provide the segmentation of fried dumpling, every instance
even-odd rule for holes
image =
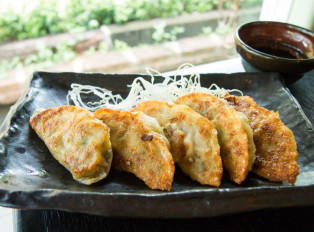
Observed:
[[[59,107],[47,109],[32,116],[30,120],[30,125],[44,142],[55,159],[67,169],[70,171],[74,179],[80,183],[88,185],[99,181],[105,178],[108,174],[111,166],[112,158],[112,152],[109,132],[109,128],[104,123],[99,120],[97,120],[93,114],[87,110],[76,106],[61,106]]]
[[[132,173],[142,180],[152,189],[170,190],[172,185],[174,173],[174,164],[172,156],[168,148],[169,143],[164,135],[160,126],[156,120],[140,112],[130,113],[132,112],[124,112],[103,108],[96,111],[94,114],[97,118],[103,121],[110,129],[110,134],[113,151],[113,160],[112,165],[116,168]]]
[[[253,168],[253,172],[265,178],[276,181],[283,181],[294,184],[299,171],[299,167],[297,163],[298,153],[295,139],[291,130],[283,124],[279,117],[278,112],[270,111],[260,106],[249,96],[238,97],[229,95],[225,99],[237,110],[244,113],[248,117],[250,125],[253,131],[253,136],[256,147],[256,159]]]
[[[147,101],[140,104],[132,110],[135,111],[141,111],[150,116],[156,118],[160,125],[164,128],[165,134],[169,140],[170,144],[170,150],[174,158],[174,161],[177,162],[182,171],[193,179],[200,183],[219,187],[223,171],[219,145],[217,137],[217,132],[212,123],[208,120],[188,107],[183,105],[172,104],[160,101]]]
[[[239,184],[244,181],[248,173],[251,169],[255,158],[254,154],[255,150],[251,128],[247,124],[248,120],[246,116],[238,112],[224,100],[210,94],[202,93],[192,93],[182,96],[176,100],[176,104],[183,104],[188,106],[208,119],[213,122],[218,134],[218,139],[221,150],[221,155],[224,167],[228,172],[231,180]]]

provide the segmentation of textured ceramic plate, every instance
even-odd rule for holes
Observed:
[[[110,216],[143,217],[206,217],[236,212],[240,212],[273,207],[282,207],[306,205],[314,204],[314,164],[313,127],[305,117],[298,104],[278,78],[276,74],[254,73],[220,74],[201,74],[201,81],[203,86],[210,86],[213,82],[227,89],[236,88],[242,90],[244,94],[250,95],[261,105],[272,110],[279,111],[282,120],[294,133],[298,145],[300,173],[295,186],[267,181],[251,173],[242,185],[232,184],[225,174],[220,188],[204,186],[192,181],[176,168],[173,186],[170,192],[151,190],[145,184],[130,173],[120,172],[112,169],[107,179],[90,186],[81,185],[74,181],[71,176],[52,156],[44,144],[30,127],[28,123],[30,116],[36,108],[48,108],[66,104],[66,95],[71,83],[89,84],[107,88],[121,94],[125,97],[129,90],[126,85],[131,84],[133,79],[140,75],[114,75],[67,73],[46,73],[42,72],[34,74],[27,92],[11,110],[0,131],[0,205],[9,207],[29,209],[54,209]]]

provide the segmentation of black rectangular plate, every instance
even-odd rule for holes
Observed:
[[[201,185],[189,179],[177,167],[172,189],[169,193],[150,189],[140,180],[130,173],[120,172],[113,169],[105,180],[90,186],[84,186],[74,181],[71,176],[52,156],[44,144],[30,127],[29,122],[30,117],[36,108],[48,108],[66,104],[66,95],[72,83],[88,84],[106,88],[121,94],[124,98],[128,93],[127,85],[140,75],[134,74],[125,75],[113,74],[52,73],[40,72],[34,74],[27,92],[11,110],[0,130],[0,192],[0,205],[8,207],[28,209],[53,209],[109,216],[142,217],[208,217],[230,213],[275,207],[282,207],[308,205],[314,204],[314,164],[313,127],[304,115],[302,110],[287,88],[284,87],[277,74],[271,73],[201,74],[202,86],[209,86],[214,83],[221,87],[228,89],[236,88],[242,90],[245,95],[250,95],[262,106],[270,110],[279,111],[281,120],[293,131],[298,145],[300,173],[294,186],[287,184],[268,181],[251,173],[243,184],[237,185],[229,181],[225,173],[220,188]],[[140,76],[149,79],[145,74]],[[156,77],[157,81],[161,79]]]

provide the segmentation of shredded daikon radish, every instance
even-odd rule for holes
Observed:
[[[228,90],[220,87],[215,84],[213,84],[208,88],[201,86],[199,73],[196,72],[193,65],[187,63],[182,65],[181,65],[173,76],[164,75],[151,68],[146,68],[146,72],[151,78],[150,82],[141,77],[137,77],[132,84],[127,86],[131,89],[128,95],[124,100],[119,94],[113,94],[110,90],[90,85],[81,85],[74,82],[71,86],[72,90],[69,90],[67,97],[68,104],[70,105],[70,99],[73,101],[74,105],[83,107],[91,111],[94,111],[102,107],[107,108],[121,110],[129,110],[144,101],[151,100],[159,100],[169,102],[174,102],[179,97],[187,94],[196,92],[207,93],[220,97],[222,97],[231,92],[237,92],[243,95],[241,91],[237,89]],[[84,103],[81,96],[83,94],[87,94],[85,95],[93,94],[101,100],[97,101]],[[155,73],[164,80],[161,82],[155,83],[155,78],[153,73]]]

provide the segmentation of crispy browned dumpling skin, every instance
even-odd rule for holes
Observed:
[[[184,173],[200,183],[219,187],[223,171],[219,145],[217,137],[217,132],[213,125],[210,121],[186,106],[182,105],[168,103],[160,101],[147,101],[140,104],[132,110],[135,111],[141,111],[150,116],[156,118],[159,123],[164,129],[166,135],[170,142],[170,150],[175,160]]]
[[[229,95],[225,99],[237,110],[246,114],[249,120],[249,123],[253,131],[254,142],[256,146],[256,159],[253,168],[253,172],[265,178],[276,181],[283,181],[294,184],[299,173],[299,167],[297,163],[298,153],[295,139],[291,130],[283,124],[279,117],[278,112],[270,111],[260,106],[249,96],[238,97]]]
[[[111,166],[112,158],[112,152],[109,132],[109,128],[99,120],[97,120],[93,114],[82,108],[74,106],[59,106],[61,107],[52,108],[45,110],[31,117],[30,122],[31,127],[35,130],[38,135],[45,143],[51,153],[58,162],[71,172],[74,179],[83,184],[89,185],[105,178],[108,174]]]
[[[170,190],[172,185],[174,173],[174,163],[167,144],[168,142],[158,122],[153,118],[149,117],[141,112],[133,113],[101,108],[94,113],[96,117],[104,122],[110,129],[110,133],[113,151],[113,165],[114,167],[134,174],[145,182],[151,189]]]
[[[239,184],[243,182],[252,166],[255,158],[254,154],[255,152],[255,148],[253,140],[252,131],[247,124],[248,120],[246,116],[238,112],[224,100],[210,94],[202,93],[191,93],[181,97],[176,100],[176,104],[183,104],[188,106],[208,119],[213,122],[218,132],[218,139],[221,150],[221,155],[224,167],[228,172],[231,180]],[[249,133],[252,136],[248,136]],[[246,132],[247,129],[248,135]]]

